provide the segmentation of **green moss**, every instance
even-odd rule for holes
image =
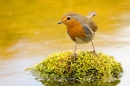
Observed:
[[[38,78],[42,80],[46,80],[61,81],[77,81],[82,83],[85,82],[97,81],[98,80],[105,82],[109,82],[111,81],[118,80],[121,76],[121,72],[122,74],[123,70],[120,63],[116,61],[115,60],[113,56],[109,56],[102,53],[97,53],[97,57],[95,54],[88,51],[82,51],[78,50],[77,52],[77,56],[76,61],[73,61],[74,57],[73,55],[73,51],[68,51],[70,50],[66,51],[65,51],[54,53],[48,56],[46,59],[39,63],[35,66],[31,68],[31,72]]]

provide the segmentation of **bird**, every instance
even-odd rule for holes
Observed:
[[[82,44],[91,42],[93,48],[93,52],[97,55],[95,50],[94,45],[92,41],[95,35],[95,31],[96,32],[98,27],[97,27],[96,23],[91,19],[98,13],[94,12],[87,13],[89,14],[86,16],[84,16],[78,13],[74,12],[69,12],[65,14],[61,17],[61,20],[57,23],[60,24],[65,24],[67,27],[67,32],[70,37],[76,44],[75,43],[74,54],[75,59],[74,57],[75,60],[76,58],[76,52],[77,44]]]

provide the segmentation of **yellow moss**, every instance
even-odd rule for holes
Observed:
[[[70,81],[87,82],[100,80],[101,81],[108,82],[112,81],[117,80],[121,77],[121,74],[123,71],[122,67],[120,63],[116,61],[115,60],[113,56],[109,56],[102,53],[97,53],[97,57],[95,54],[88,51],[84,51],[78,50],[77,52],[77,56],[75,61],[73,61],[74,57],[73,55],[73,51],[66,50],[68,51],[63,51],[54,53],[48,56],[46,59],[39,63],[35,66],[31,68],[31,72],[38,78],[42,80],[47,80]]]

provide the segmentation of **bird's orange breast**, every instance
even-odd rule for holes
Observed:
[[[85,32],[82,25],[81,24],[77,22],[78,23],[76,23],[73,25],[69,27],[67,27],[67,31],[72,40],[76,40],[74,39],[77,38],[77,37],[81,39],[86,37],[87,34]]]

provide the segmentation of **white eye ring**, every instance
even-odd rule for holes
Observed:
[[[72,18],[69,16],[68,15],[67,20],[70,20]]]

